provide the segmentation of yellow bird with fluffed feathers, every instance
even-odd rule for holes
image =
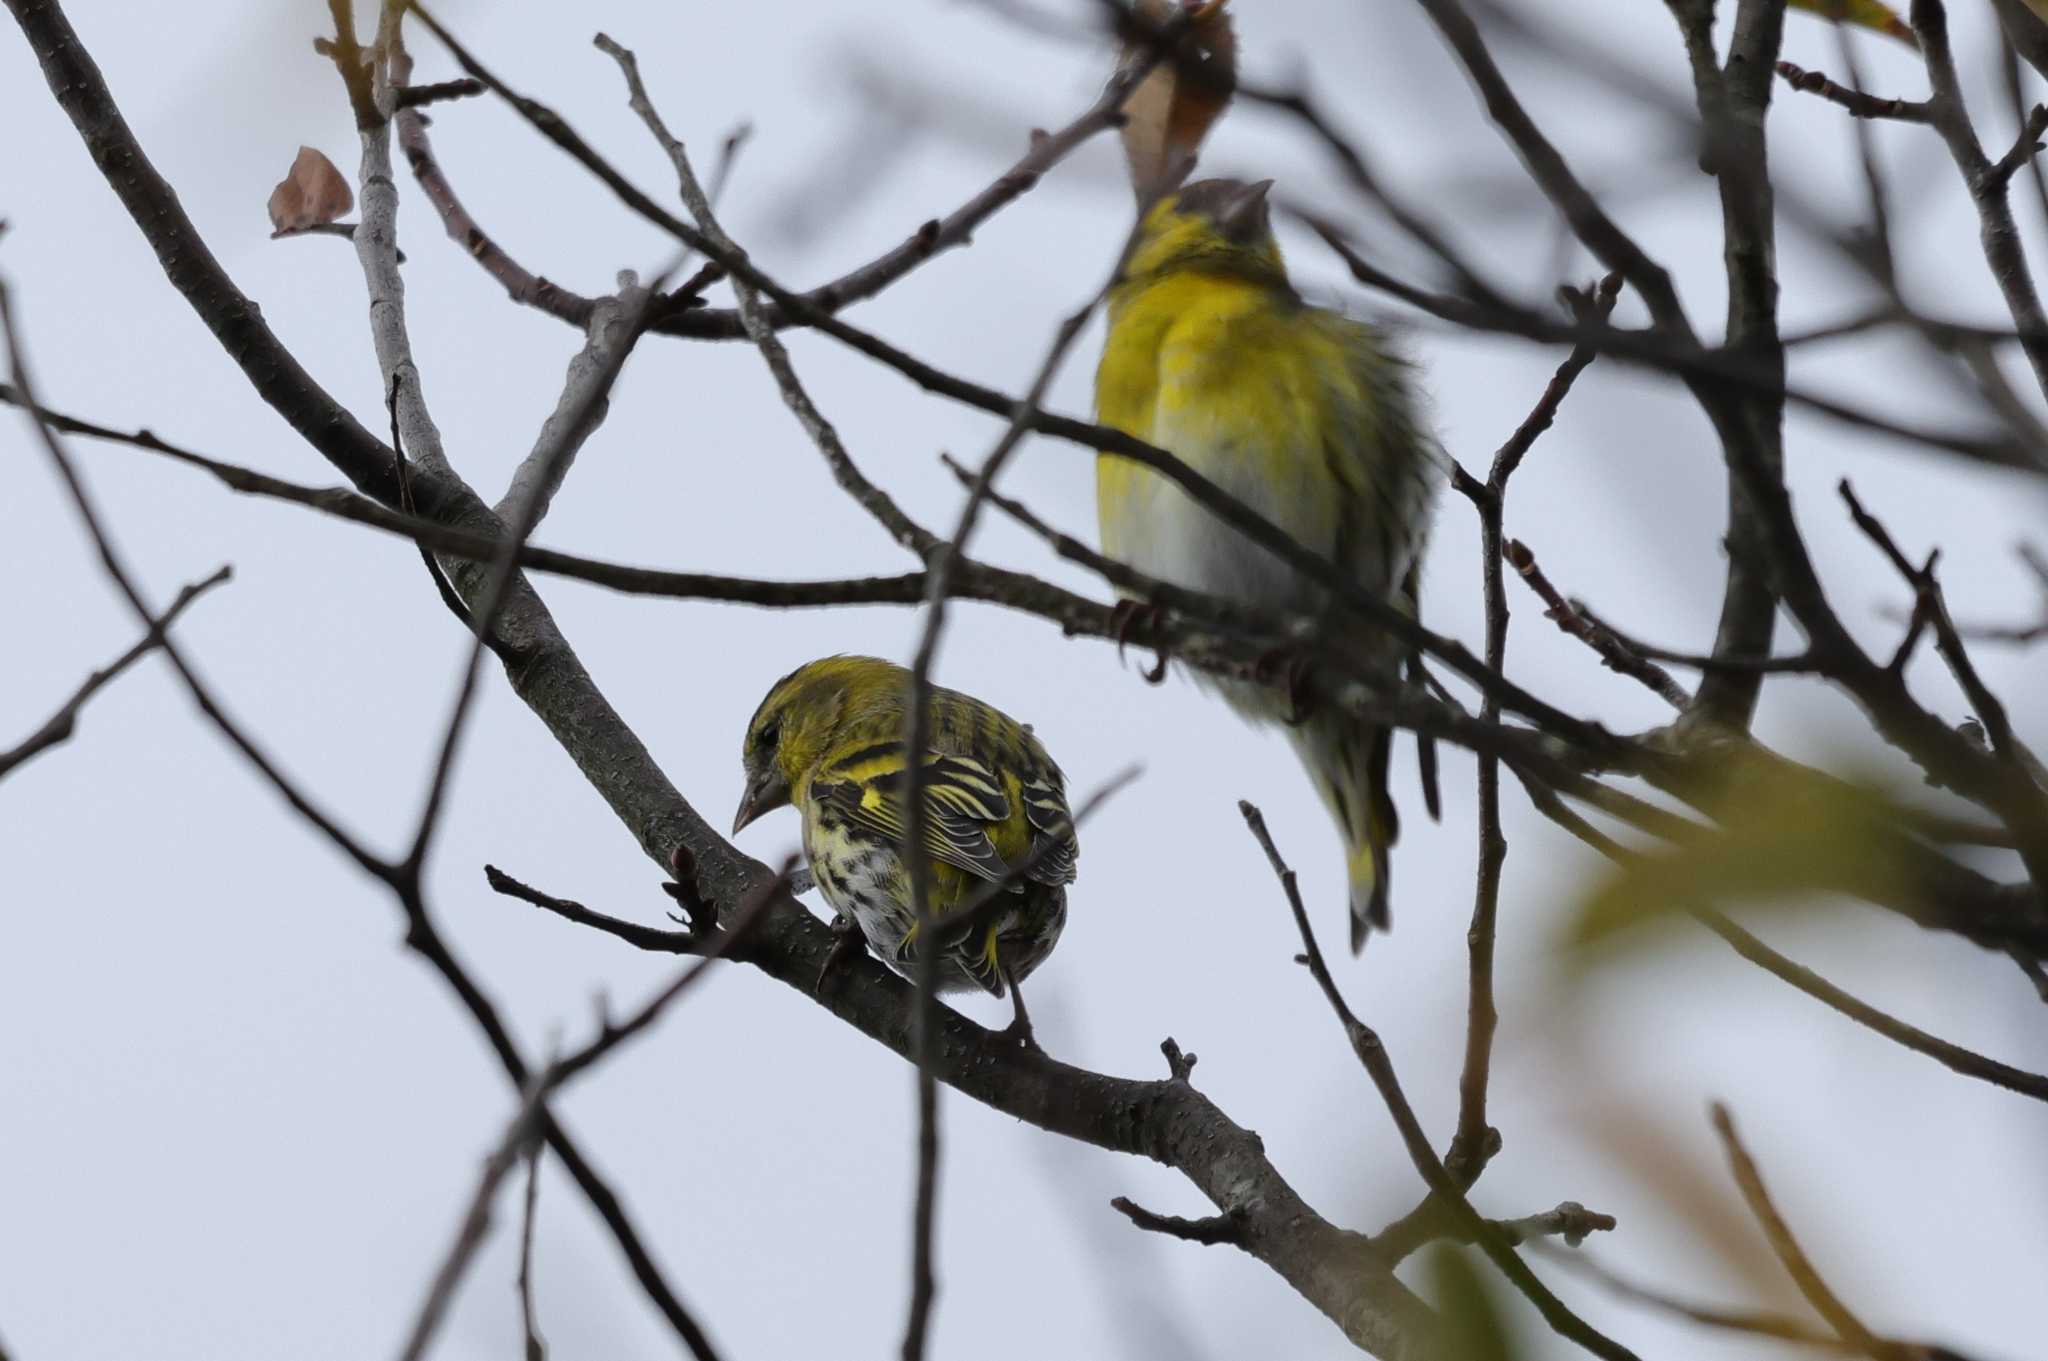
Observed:
[[[937,986],[944,991],[978,988],[1015,1002],[1017,1038],[1030,1040],[1029,1022],[1017,986],[1049,955],[1067,921],[1066,888],[1075,878],[1078,847],[1061,771],[1027,726],[972,696],[935,686],[930,691],[930,741],[921,757],[927,882],[938,960]],[[793,805],[801,812],[803,851],[822,896],[891,969],[913,978],[922,943],[903,855],[909,759],[905,736],[911,674],[903,667],[873,657],[833,656],[808,663],[774,683],[748,724],[741,752],[746,782],[734,833],[773,809]]]
[[[1265,200],[1271,183],[1210,179],[1154,195],[1140,218],[1109,294],[1109,326],[1096,381],[1097,419],[1172,453],[1285,531],[1362,588],[1414,613],[1418,562],[1448,461],[1422,419],[1411,370],[1373,326],[1303,300],[1289,281]],[[1326,591],[1228,526],[1163,477],[1130,459],[1105,451],[1098,458],[1098,514],[1104,552],[1152,576],[1258,607],[1315,615],[1327,610]],[[1297,722],[1272,688],[1223,680],[1215,686],[1240,713],[1262,722],[1288,721],[1288,733],[1345,842],[1352,949],[1388,923],[1389,853],[1399,825],[1388,787],[1390,732],[1346,713],[1318,711]],[[1337,643],[1391,679],[1406,657],[1398,642],[1347,614]]]

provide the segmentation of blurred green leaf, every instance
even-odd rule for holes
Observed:
[[[1807,11],[1828,19],[1863,27],[1885,34],[1917,48],[1917,39],[1909,24],[1896,10],[1878,0],[1790,0],[1790,7]]]
[[[1505,1323],[1495,1305],[1494,1297],[1464,1250],[1442,1242],[1431,1249],[1426,1261],[1425,1274],[1430,1295],[1446,1323],[1449,1343],[1446,1355],[1459,1361],[1512,1361],[1517,1353]]]
[[[1571,961],[1582,967],[1624,945],[1639,947],[1656,942],[1671,923],[1683,920],[1694,905],[1767,905],[1786,910],[1811,907],[1830,894],[1861,894],[1896,882],[1908,869],[1895,849],[1901,845],[1901,813],[1885,795],[1859,784],[1823,776],[1787,762],[1735,758],[1720,773],[1714,805],[1717,821],[1680,847],[1635,858],[1592,890],[1570,921],[1566,941]]]

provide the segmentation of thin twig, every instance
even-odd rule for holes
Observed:
[[[1764,1231],[1775,1253],[1801,1293],[1843,1341],[1857,1351],[1874,1358],[1894,1357],[1897,1353],[1875,1336],[1833,1292],[1804,1252],[1768,1194],[1756,1164],[1739,1139],[1726,1105],[1716,1102],[1710,1109],[1712,1124],[1721,1139],[1735,1179],[1749,1209]]]
[[[1490,1225],[1510,1244],[1519,1245],[1546,1237],[1561,1236],[1568,1245],[1576,1248],[1590,1233],[1614,1230],[1617,1222],[1613,1216],[1592,1211],[1576,1202],[1564,1201],[1553,1210],[1512,1220],[1493,1220]],[[1372,1237],[1373,1245],[1384,1261],[1397,1264],[1428,1243],[1445,1240],[1466,1241],[1439,1199],[1431,1194],[1414,1209]]]
[[[417,516],[417,504],[414,492],[412,465],[405,452],[399,411],[398,390],[399,378],[394,375],[391,387],[387,390],[386,407],[399,486],[399,508],[407,516]],[[422,564],[445,608],[466,632],[475,629],[474,617],[441,564],[426,545],[415,542]]]
[[[1029,416],[1036,410],[1066,354],[1102,296],[1101,290],[1068,318],[1058,330],[1023,401],[974,478],[950,539],[929,554],[924,626],[914,655],[906,704],[905,750],[912,754],[906,768],[905,823],[901,856],[908,869],[913,911],[921,941],[932,941],[936,928],[929,897],[930,859],[924,852],[927,819],[922,754],[930,745],[931,674],[944,626],[956,559],[965,553],[981,509],[997,476],[1024,436]],[[915,967],[919,999],[915,1028],[919,1126],[913,1222],[912,1292],[901,1355],[904,1361],[920,1361],[926,1351],[930,1316],[935,1298],[934,1243],[937,1183],[937,1085],[930,1062],[940,950],[920,947]]]
[[[1690,337],[1691,330],[1669,274],[1614,222],[1537,126],[1497,66],[1471,16],[1457,0],[1419,0],[1422,7],[1463,65],[1490,115],[1523,160],[1527,172],[1569,222],[1578,238],[1608,268],[1619,272],[1644,302],[1657,326],[1673,334]]]
[[[405,109],[415,109],[435,103],[476,96],[486,93],[487,89],[481,82],[468,78],[415,86],[408,85],[399,88],[395,95],[397,107]]]
[[[536,125],[550,134],[659,225],[667,226],[686,244],[732,269],[735,297],[743,324],[773,375],[784,400],[826,459],[838,483],[902,545],[924,559],[938,542],[860,471],[831,422],[817,409],[794,370],[788,354],[755,293],[765,281],[721,229],[680,143],[671,135],[648,100],[631,53],[601,34],[598,45],[620,63],[628,84],[630,106],[641,116],[671,159],[685,203],[700,225],[693,230],[630,188],[551,112],[502,86],[437,26],[435,30],[465,64],[531,119],[547,118]]]
[[[1612,624],[1582,599],[1562,597],[1538,568],[1539,587],[1534,579],[1530,585],[1548,602],[1553,595],[1562,602],[1573,617],[1574,626],[1564,630],[1578,637],[1576,625],[1583,625],[1609,641],[1610,645],[1647,661],[1668,663],[1704,671],[1739,671],[1761,674],[1816,674],[1826,669],[1826,660],[1810,649],[1796,653],[1764,657],[1729,656],[1691,652],[1650,643]]]
[[[1950,615],[1930,556],[1925,566],[1917,567],[1905,556],[1881,521],[1863,506],[1846,477],[1837,484],[1839,492],[1858,528],[1873,541],[1923,600],[1926,617],[1933,630],[1936,647],[1986,731],[2002,778],[1995,787],[1984,781],[1970,791],[1992,807],[2016,834],[2018,847],[2037,883],[2048,882],[2048,792],[2035,776],[2036,761],[2014,731],[2004,705],[1981,678]],[[1893,675],[1890,680],[1903,689],[1903,680]]]
[[[571,360],[555,407],[543,423],[531,450],[518,466],[494,510],[501,519],[511,523],[530,505],[533,525],[544,519],[578,453],[608,414],[607,374],[615,375],[643,333],[655,292],[628,273],[621,275],[617,295],[597,300],[586,327],[586,343]]]
[[[1544,1243],[1534,1245],[1544,1256],[1567,1265],[1622,1298],[1677,1315],[1704,1326],[1806,1345],[1843,1353],[1853,1351],[1838,1338],[1798,1318],[1759,1311],[1739,1310],[1692,1302],[1621,1277],[1585,1254],[1555,1249]]]
[[[912,1300],[902,1350],[905,1361],[922,1361],[935,1289],[932,1248],[937,1183],[938,1125],[936,1082],[931,1069],[929,1039],[939,951],[921,949],[917,969],[919,1001],[913,1026],[917,1064],[918,1139],[913,1242]],[[842,485],[902,543],[927,560],[929,576],[939,576],[950,553],[860,474],[832,427],[805,392],[772,325],[763,317],[750,280],[734,277],[733,288],[742,323],[777,380],[786,401],[833,468]],[[646,93],[634,54],[601,33],[595,43],[618,63],[628,87],[629,103],[670,158],[684,204],[707,240],[706,255],[737,250],[722,228],[682,145],[669,131]],[[922,852],[925,813],[920,785],[923,763],[910,761],[903,862],[907,868],[914,917],[929,937],[928,861]],[[913,681],[908,707],[907,750],[923,751],[928,721],[929,653],[921,649],[922,676]]]
[[[2042,138],[2048,131],[2048,107],[2036,103],[2023,117],[2013,145],[2004,156],[1990,168],[1985,177],[1985,188],[1992,190],[2002,190],[2021,166],[2033,160],[2042,150]]]
[[[45,80],[174,286],[263,398],[316,449],[364,491],[395,502],[400,486],[393,455],[312,379],[264,322],[260,311],[223,270],[124,120],[98,69],[56,0],[5,0],[42,66]],[[520,598],[520,625],[533,641],[517,681],[523,698],[561,734],[568,713],[583,745],[564,738],[564,748],[589,771],[595,746],[610,739],[602,758],[610,792],[667,789],[643,749],[579,668],[544,605],[528,592]],[[591,1206],[601,1216],[642,1290],[699,1361],[709,1361],[716,1353],[664,1277],[616,1194],[561,1125],[548,1121],[548,1141]],[[490,1000],[448,951],[416,894],[400,895],[408,920],[407,942],[442,975],[484,1033],[506,1073],[523,1091],[528,1069]],[[453,514],[488,516],[488,509],[459,481],[427,478],[434,508]],[[240,751],[276,782],[238,733],[229,732]],[[397,870],[359,861],[366,870],[391,883]],[[332,822],[293,805],[332,839]]]
[[[1294,874],[1281,857],[1259,810],[1247,801],[1240,801],[1240,811],[1279,879],[1305,948],[1302,958],[1339,1021],[1354,1052],[1388,1108],[1410,1156],[1426,1185],[1442,1199],[1457,1230],[1469,1237],[1536,1308],[1553,1330],[1608,1361],[1637,1361],[1635,1353],[1587,1324],[1540,1281],[1498,1231],[1480,1216],[1436,1153],[1405,1095],[1379,1036],[1356,1017],[1337,987],[1317,943]]]
[[[1118,565],[1069,537],[1056,535],[1020,504],[992,492],[990,502],[1050,535],[1064,556],[1089,567],[1122,591],[1169,606],[1171,611],[1120,620],[1115,610],[1039,579],[964,559],[955,561],[953,595],[1012,607],[1056,624],[1069,635],[1156,645],[1214,674],[1271,686],[1276,682],[1263,662],[1277,638],[1312,641],[1321,630],[1309,616],[1249,612],[1235,602],[1191,591]],[[637,594],[680,599],[717,600],[769,608],[809,608],[849,604],[916,605],[925,599],[925,574],[815,581],[771,581],[635,567],[584,558],[527,545],[518,550],[520,565]],[[215,460],[162,441],[147,431],[128,433],[46,411],[54,427],[155,452],[207,472],[238,493],[279,499],[404,537],[446,556],[487,563],[501,550],[504,540],[408,516],[340,488],[311,488]],[[1311,686],[1317,700],[1396,726],[1417,728],[1462,746],[1496,750],[1505,742],[1525,762],[1535,757],[1526,728],[1480,723],[1434,702],[1388,696],[1351,674],[1345,656],[1314,653],[1332,672]],[[1604,734],[1589,758],[1628,765],[1638,758]],[[0,383],[0,401],[20,403],[19,395]],[[1569,773],[1554,763],[1541,763],[1556,777]],[[1572,775],[1574,789],[1599,788]]]
[[[1721,389],[1756,397],[1782,399],[1859,430],[1873,431],[1976,461],[2038,473],[2048,470],[2039,440],[2009,430],[1976,432],[1917,425],[1842,401],[1811,388],[1788,385],[1782,374],[1726,347],[1706,348],[1696,340],[1675,340],[1657,331],[1559,323],[1526,305],[1491,307],[1409,285],[1363,257],[1335,224],[1310,212],[1292,213],[1319,235],[1359,283],[1395,298],[1458,328],[1548,344],[1590,342],[1602,355],[1685,380],[1695,391]],[[913,375],[913,381],[978,407],[984,405],[969,385],[961,384],[959,392]],[[1048,418],[1045,431],[1065,438],[1067,422]],[[2035,333],[2048,340],[2048,326]],[[2018,331],[1999,333],[2018,338]]]
[[[1222,1214],[1195,1219],[1157,1214],[1136,1204],[1126,1197],[1118,1196],[1110,1201],[1111,1206],[1127,1217],[1136,1228],[1204,1245],[1242,1245],[1245,1233],[1244,1217],[1240,1215]]]
[[[525,1192],[523,1200],[519,1258],[516,1287],[519,1298],[525,1361],[545,1361],[546,1349],[538,1329],[533,1286],[533,1265],[542,1144],[539,1140],[530,1140],[527,1147]]]
[[[537,1079],[522,1099],[498,1144],[491,1150],[454,1238],[429,1282],[428,1289],[399,1354],[400,1361],[421,1361],[446,1315],[462,1276],[489,1234],[492,1205],[501,1182],[538,1144],[537,1127],[543,1108],[545,1089]]]
[[[1929,1056],[1955,1072],[2043,1101],[2048,1101],[2048,1076],[2012,1067],[1917,1028],[1844,991],[1815,972],[1782,955],[1723,914],[1709,907],[1695,906],[1688,911],[1746,959],[1849,1018],[1904,1047]],[[2024,969],[2027,961],[2015,952]]]
[[[1095,101],[1066,125],[1049,133],[1033,133],[1023,156],[951,213],[921,222],[903,241],[857,268],[799,295],[805,306],[799,310],[779,301],[761,308],[763,319],[775,329],[814,324],[812,314],[828,315],[875,296],[936,256],[966,245],[984,223],[1035,187],[1044,176],[1088,140],[1122,123],[1121,105],[1133,87],[1156,64],[1150,60],[1115,74]],[[432,153],[423,125],[400,114],[399,140],[450,237],[505,286],[515,302],[536,307],[580,327],[586,324],[593,302],[530,272],[505,253],[462,206]],[[667,310],[651,327],[660,334],[706,339],[751,339],[738,308]],[[715,205],[719,178],[714,174],[712,199]]]
[[[2016,126],[2023,124],[2028,110],[2025,85],[2025,70],[2020,52],[2008,23],[2015,16],[2005,6],[2001,6],[2000,24],[2001,70],[2010,113]],[[2037,211],[2048,220],[2048,176],[2039,157],[2031,157],[2029,161],[2030,178],[2034,187]],[[2012,0],[2016,4],[2024,0]]]
[[[29,412],[33,429],[65,487],[107,573],[145,630],[154,628],[159,617],[143,597],[63,445],[42,414],[36,388],[28,373],[26,356],[14,320],[9,287],[0,280],[0,330],[4,330],[12,387],[21,395],[23,407]],[[187,663],[179,646],[168,634],[159,634],[158,647],[171,664],[195,704],[263,778],[297,812],[319,830],[363,870],[385,883],[391,883],[396,870],[364,847],[291,780],[228,715]]]
[[[1041,413],[1029,427],[1104,452],[1121,454],[1161,474],[1249,540],[1327,590],[1335,601],[1373,621],[1403,643],[1435,656],[1480,687],[1500,693],[1504,707],[1599,746],[1604,737],[1598,728],[1547,704],[1486,667],[1459,642],[1424,628],[1410,615],[1356,583],[1253,508],[1170,453],[1120,431]],[[634,212],[729,270],[737,288],[740,283],[802,313],[818,329],[913,376],[919,383],[1008,417],[1017,412],[1018,400],[943,374],[869,335],[818,311],[759,270],[731,242],[685,223],[646,196],[598,154],[554,110],[510,89],[416,5],[415,9],[469,73],[486,82],[538,131],[584,166]],[[925,558],[941,541],[908,518],[894,502],[859,473],[831,425],[810,402],[765,318],[757,314],[754,339],[768,361],[785,399],[827,458],[839,483],[904,545]]]
[[[716,929],[695,932],[704,943],[699,956],[619,1023],[602,1017],[596,1033],[586,1045],[551,1064],[544,1095],[560,1088],[602,1060],[608,1053],[652,1027],[667,1009],[705,977],[712,966],[722,960],[743,958],[748,936],[787,889],[794,860],[785,861],[773,877],[754,887]]]
[[[0,778],[37,755],[68,740],[73,735],[79,713],[87,702],[103,687],[163,644],[165,632],[190,603],[214,586],[231,579],[232,569],[225,564],[210,576],[185,587],[162,613],[153,619],[143,637],[119,657],[89,675],[65,703],[31,735],[11,749],[0,752]]]
[[[489,886],[496,892],[544,909],[569,921],[613,935],[642,950],[682,955],[702,954],[706,947],[705,937],[693,930],[667,930],[643,926],[625,919],[594,911],[577,902],[545,893],[509,876],[495,866],[486,864],[484,871]]]
[[[1559,1237],[1567,1246],[1578,1247],[1591,1233],[1612,1231],[1618,1223],[1613,1216],[1589,1210],[1579,1203],[1568,1201],[1549,1211],[1512,1220],[1493,1221],[1495,1227],[1510,1244],[1518,1245],[1533,1240],[1548,1237]]]
[[[522,1156],[537,1157],[537,1147],[529,1152],[552,1097],[618,1047],[652,1027],[664,1012],[703,977],[712,964],[742,948],[748,934],[787,886],[787,864],[782,873],[760,886],[733,914],[728,924],[711,937],[701,956],[620,1023],[601,1015],[596,1034],[584,1046],[549,1064],[527,1082],[520,1107],[499,1145],[486,1162],[484,1173],[452,1246],[435,1274],[400,1361],[420,1361],[466,1269],[488,1234],[491,1204],[499,1184]],[[530,1262],[530,1198],[534,1192],[529,1181],[529,1218],[522,1248],[520,1283],[529,1356],[538,1345],[532,1326],[531,1303],[526,1284]]]
[[[2012,213],[2007,190],[2012,171],[2042,133],[2040,128],[2024,127],[2012,151],[1995,166],[1984,152],[1965,105],[1949,39],[1946,8],[1941,0],[1912,0],[1910,14],[1929,76],[1932,123],[1947,145],[1978,209],[1983,254],[2022,339],[2020,343],[2044,392],[2048,392],[2048,312],[2044,312]]]
[[[1469,974],[1466,1040],[1459,1082],[1459,1116],[1444,1163],[1461,1186],[1471,1187],[1501,1143],[1486,1114],[1493,1040],[1499,1017],[1493,994],[1493,969],[1500,886],[1507,848],[1501,825],[1498,757],[1482,753],[1478,762],[1478,853],[1473,912],[1467,934]],[[1550,428],[1576,380],[1597,356],[1591,346],[1579,345],[1561,362],[1532,410],[1494,455],[1485,484],[1478,484],[1459,470],[1458,486],[1474,503],[1481,525],[1482,600],[1485,617],[1484,663],[1492,671],[1504,673],[1509,613],[1500,567],[1505,504],[1509,483],[1538,438]],[[1579,321],[1607,321],[1618,295],[1622,276],[1612,272],[1588,296],[1570,293]],[[1482,698],[1481,721],[1499,722],[1501,710],[1496,696]]]
[[[1879,98],[1834,81],[1821,72],[1808,70],[1789,61],[1779,60],[1775,67],[1776,73],[1793,89],[1818,96],[1843,108],[1859,119],[1882,119],[1927,124],[1932,122],[1932,111],[1928,101],[1909,101],[1899,98]]]
[[[528,495],[513,509],[472,613],[475,627],[454,703],[447,719],[410,849],[404,862],[405,872],[416,879],[422,873],[476,697],[483,658],[513,592],[518,573],[517,550],[530,537],[545,510],[548,490],[559,483],[559,474],[594,425],[634,346],[623,338],[600,354],[593,338],[593,367],[579,373],[573,367],[563,400],[521,471],[533,470]],[[647,290],[629,292],[622,300],[618,324],[629,336],[640,328],[650,299],[672,271],[666,269]]]
[[[1576,609],[1551,583],[1538,564],[1532,551],[1519,540],[1509,540],[1502,549],[1505,559],[1545,604],[1545,617],[1553,621],[1560,630],[1590,646],[1608,668],[1636,680],[1677,709],[1684,711],[1693,697],[1663,669]],[[1722,657],[1703,658],[1706,666],[1722,665]]]
[[[2015,1068],[1921,1030],[1852,995],[1810,969],[1782,955],[1722,913],[1702,904],[1687,904],[1685,910],[1744,957],[1800,991],[1904,1047],[1936,1059],[1951,1070],[2036,1099],[2048,1100],[2048,1076]],[[1639,856],[1571,811],[1553,796],[1542,797],[1540,785],[1526,784],[1539,812],[1615,863],[1624,866],[1635,863]],[[2040,965],[2016,945],[2006,950],[2033,977]],[[2048,987],[2043,987],[2043,1000],[2048,1002]]]
[[[349,30],[353,9],[343,0],[330,0],[338,38],[331,54],[355,110],[361,149],[358,183],[359,223],[352,234],[368,297],[370,330],[384,390],[395,397],[406,449],[414,463],[436,474],[452,473],[439,428],[430,411],[410,342],[403,273],[399,269],[397,238],[398,195],[391,160],[391,125],[387,116],[396,98],[394,83],[402,84],[411,64],[400,49],[386,51],[382,42],[368,60]]]

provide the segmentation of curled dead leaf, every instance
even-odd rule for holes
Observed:
[[[1192,170],[1202,141],[1229,103],[1236,83],[1236,40],[1225,0],[1139,0],[1134,9],[1135,19],[1156,29],[1184,15],[1199,62],[1179,64],[1162,59],[1124,100],[1122,138],[1134,192],[1140,203],[1182,182]],[[1127,44],[1120,57],[1119,71],[1126,71],[1149,56],[1149,45],[1141,36]]]
[[[313,148],[301,146],[289,171],[273,190],[268,200],[268,214],[276,236],[302,231],[334,222],[353,208],[353,196],[348,182],[326,156]]]

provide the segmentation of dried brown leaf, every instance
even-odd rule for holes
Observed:
[[[273,189],[268,202],[268,212],[276,236],[335,222],[353,207],[353,196],[348,182],[326,156],[313,148],[301,146],[287,176]]]
[[[1158,27],[1184,13],[1190,16],[1192,42],[1201,59],[1200,66],[1184,71],[1168,59],[1155,66],[1124,102],[1126,122],[1121,132],[1133,188],[1140,203],[1188,178],[1204,138],[1230,102],[1236,79],[1236,40],[1225,0],[1138,0],[1134,11],[1138,19]],[[1148,50],[1143,41],[1134,41],[1123,51],[1120,65],[1125,68],[1144,59]]]

